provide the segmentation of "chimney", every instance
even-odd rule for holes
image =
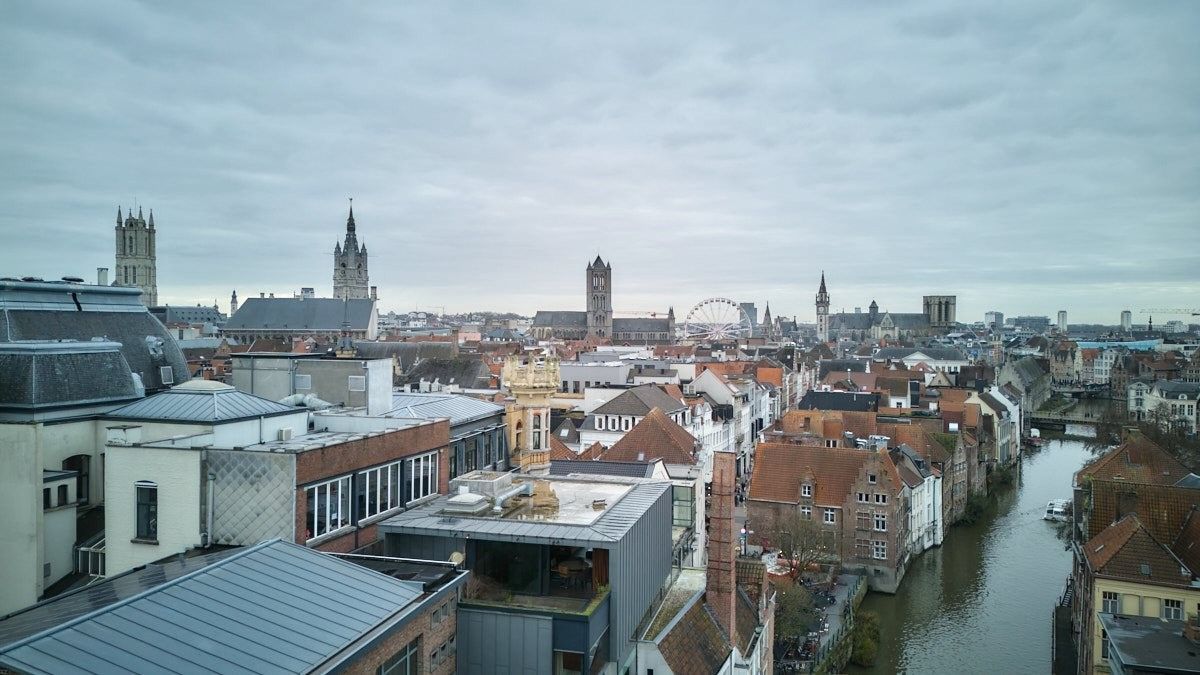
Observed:
[[[721,625],[726,631],[731,644],[737,644],[735,626],[736,578],[734,504],[734,486],[736,478],[735,459],[734,453],[719,451],[713,453],[713,471],[709,517],[710,527],[708,545],[708,555],[706,601]]]
[[[265,293],[264,292],[260,292],[260,299],[266,298],[265,297]]]
[[[371,300],[376,301],[378,300],[377,291],[377,286],[372,285],[370,288],[370,296]]]
[[[102,286],[108,286],[108,267],[97,267],[97,285]]]

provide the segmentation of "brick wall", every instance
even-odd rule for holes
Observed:
[[[370,650],[364,653],[345,670],[350,674],[374,674],[379,666],[409,644],[414,639],[418,640],[418,673],[434,675],[448,675],[456,671],[456,651],[447,650],[447,656],[435,667],[431,667],[431,653],[456,635],[456,594],[452,594],[441,602],[434,603],[401,629],[386,637]],[[431,619],[446,602],[450,604],[444,618],[435,624],[431,624]]]

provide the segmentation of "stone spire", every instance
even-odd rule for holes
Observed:
[[[117,221],[117,226],[119,226],[123,224],[122,210],[120,206],[118,206]]]
[[[150,212],[148,224],[150,229],[154,229],[155,225],[154,220],[153,210],[151,209],[150,208]]]
[[[356,229],[353,212],[352,198],[349,198],[350,203],[349,212],[346,229],[348,234],[355,233]]]

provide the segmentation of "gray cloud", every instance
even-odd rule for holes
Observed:
[[[950,1],[853,6],[638,4],[292,5],[285,9],[210,3],[165,7],[132,3],[25,4],[10,8],[0,29],[0,126],[1,272],[55,276],[112,264],[111,228],[117,203],[153,206],[160,229],[160,296],[178,304],[310,286],[329,291],[332,246],[341,234],[346,196],[355,195],[357,219],[386,308],[445,305],[452,309],[573,308],[581,304],[582,267],[598,252],[614,262],[618,310],[685,309],[711,294],[770,303],[774,312],[810,317],[817,276],[826,269],[835,307],[865,306],[873,298],[894,311],[914,311],[923,293],[955,292],[964,319],[994,308],[1015,314],[1071,309],[1072,318],[1113,321],[1122,308],[1184,304],[1200,290],[1195,268],[1200,210],[1200,47],[1193,38],[1200,7],[1192,3],[1130,4],[1018,2],[986,9]]]

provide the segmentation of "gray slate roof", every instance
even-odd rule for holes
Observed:
[[[867,372],[867,361],[856,359],[827,359],[818,362],[818,378],[822,380],[830,372],[844,372],[848,370],[852,372],[863,373]]]
[[[528,520],[507,520],[502,518],[476,517],[441,513],[450,496],[441,496],[421,506],[396,515],[378,524],[381,532],[416,534],[452,538],[473,538],[494,541],[514,541],[563,545],[586,546],[594,544],[612,544],[620,541],[646,512],[673,486],[667,481],[639,481],[622,497],[591,524],[575,524]],[[609,481],[633,481],[634,479],[608,478]],[[555,478],[555,482],[572,480],[567,478]]]
[[[419,361],[431,358],[450,358],[458,355],[458,344],[451,342],[433,342],[429,341],[409,342],[375,341],[355,341],[354,346],[358,357],[371,359],[382,358],[398,358],[402,372],[407,372]]]
[[[867,312],[860,313],[831,313],[829,323],[830,329],[853,330],[869,330],[872,326],[871,315]],[[929,327],[928,317],[922,313],[901,313],[879,312],[874,323],[880,323],[884,316],[890,316],[894,326],[900,329],[908,329],[915,330]]]
[[[670,330],[670,321],[665,318],[614,318],[612,329],[614,333],[636,332],[650,332],[665,333]]]
[[[220,324],[225,320],[220,312],[212,307],[196,306],[171,306],[167,305],[151,307],[149,311],[164,324],[173,323],[199,323]]]
[[[128,364],[116,343],[44,343],[37,345],[0,343],[0,406],[22,409],[31,409],[46,406],[82,405],[96,403],[115,404],[140,397]]]
[[[263,398],[241,392],[228,385],[210,381],[197,380],[142,399],[112,411],[105,416],[109,418],[193,422],[221,422],[299,412],[303,410],[285,405]]]
[[[361,331],[370,328],[374,301],[369,299],[358,299],[344,300],[328,298],[250,298],[240,305],[237,311],[224,326],[223,331],[253,330],[340,331],[346,322],[351,330]]]
[[[582,328],[587,328],[587,311],[552,311],[540,310],[536,312],[533,322],[533,327],[559,327]]]
[[[466,354],[448,358],[429,358],[421,361],[405,374],[400,384],[418,384],[422,379],[430,382],[437,381],[443,384],[455,384],[461,387],[472,388],[485,388],[489,385],[491,374],[486,365],[478,355]]]
[[[946,347],[887,347],[877,351],[872,358],[880,361],[888,359],[893,360],[903,360],[915,354],[920,353],[937,360],[951,360],[967,361],[966,357],[958,349]]]
[[[611,415],[644,416],[656,407],[669,414],[687,407],[679,400],[674,399],[657,386],[653,385],[642,385],[625,391],[595,409],[591,415]]]
[[[435,419],[448,418],[452,427],[458,425],[501,414],[505,411],[503,406],[464,395],[436,393],[398,393],[393,393],[392,409],[385,414],[390,417],[405,417],[421,419]]]
[[[877,411],[879,395],[874,393],[858,393],[831,391],[813,391],[809,390],[802,398],[798,404],[798,408],[802,410],[860,411],[864,412]]]
[[[316,668],[397,612],[411,606],[423,594],[422,584],[400,580],[295,544],[274,540],[241,550],[182,576],[154,584],[150,589],[62,623],[43,632],[0,648],[0,665],[22,672],[54,674],[136,672],[297,673]],[[103,595],[105,582],[88,590],[95,595]]]
[[[1023,387],[1027,389],[1035,383],[1040,378],[1048,374],[1048,372],[1043,366],[1041,360],[1031,356],[1027,356],[1016,361],[1012,366],[1014,372],[1020,380]]]
[[[566,476],[572,474],[623,476],[638,478],[653,478],[654,462],[618,461],[552,460],[549,471],[551,476]]]

